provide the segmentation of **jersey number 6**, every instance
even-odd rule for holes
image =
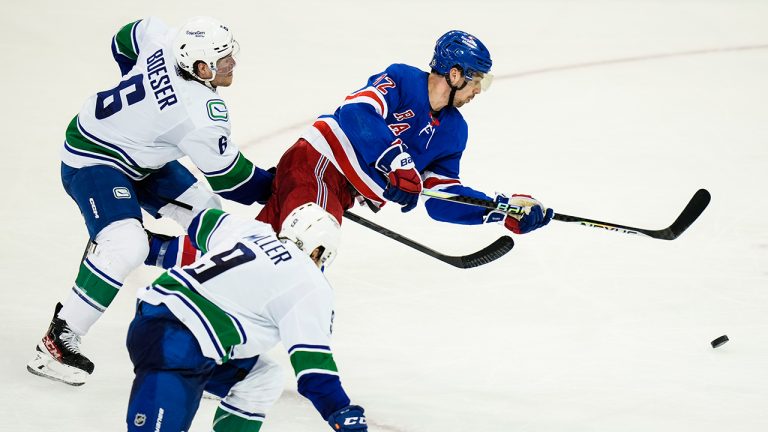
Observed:
[[[131,89],[133,90],[126,93],[125,98],[128,106],[132,105],[139,102],[144,99],[146,94],[143,84],[143,74],[139,74],[131,77],[119,83],[115,88],[97,93],[97,97],[95,111],[95,117],[100,120],[107,118],[120,111],[123,107],[122,95],[124,90]]]

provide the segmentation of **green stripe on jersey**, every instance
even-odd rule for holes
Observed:
[[[331,372],[337,374],[338,370],[332,355],[329,351],[304,351],[300,349],[295,349],[290,355],[290,360],[296,374],[297,378],[304,372],[310,370],[317,373],[323,373],[323,371]]]
[[[134,50],[133,41],[133,30],[136,25],[138,25],[139,21],[135,21],[124,26],[119,30],[115,36],[115,38],[119,52],[132,60],[136,60],[138,56],[138,52]]]
[[[213,231],[220,221],[226,214],[223,210],[215,209],[207,209],[202,214],[195,238],[195,242],[202,254],[208,253],[208,242]]]
[[[229,353],[231,347],[242,343],[241,337],[236,325],[230,317],[220,308],[206,298],[188,288],[166,272],[156,279],[153,284],[161,287],[167,290],[175,292],[186,298],[198,308],[213,329],[214,336],[222,347],[225,353]],[[228,354],[221,360],[224,361],[228,360]]]
[[[98,155],[106,158],[114,162],[124,172],[128,175],[135,178],[142,178],[149,174],[156,171],[155,169],[142,168],[130,163],[124,156],[115,150],[93,141],[85,137],[80,131],[78,127],[78,116],[75,116],[67,127],[66,134],[66,140],[69,145],[79,151]]]
[[[235,163],[229,170],[224,173],[212,176],[206,176],[206,178],[215,193],[233,190],[250,179],[254,173],[255,169],[254,165],[244,156],[239,152]]]
[[[85,260],[81,264],[75,283],[76,289],[91,300],[105,309],[109,306],[116,296],[121,287],[102,277],[88,266]]]
[[[218,407],[216,411],[212,427],[213,432],[258,432],[263,424],[263,420],[250,420],[236,415]]]

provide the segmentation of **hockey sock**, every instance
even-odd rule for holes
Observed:
[[[212,430],[214,432],[258,432],[262,425],[265,417],[261,414],[248,413],[233,407],[229,407],[222,402],[215,413]]]

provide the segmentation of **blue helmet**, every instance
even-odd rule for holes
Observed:
[[[457,66],[461,68],[466,79],[470,81],[475,73],[487,73],[491,70],[492,62],[489,51],[482,42],[470,34],[457,30],[452,30],[441,36],[437,41],[435,47],[434,55],[430,63],[430,67],[441,75],[447,74],[453,66]]]

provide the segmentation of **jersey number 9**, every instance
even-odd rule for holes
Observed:
[[[203,261],[194,268],[186,268],[183,270],[200,283],[204,283],[209,280],[234,267],[255,260],[256,256],[254,252],[241,243],[238,243],[231,249],[212,256],[207,260]]]

